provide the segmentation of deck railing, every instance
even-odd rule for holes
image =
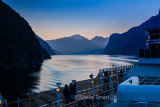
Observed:
[[[76,107],[81,107],[94,106],[98,107],[105,104],[110,104],[108,103],[113,102],[114,92],[117,88],[117,85],[127,79],[126,75],[128,70],[134,67],[134,65],[129,65],[125,66],[114,66],[110,68],[106,68],[102,69],[99,70],[99,73],[96,78],[92,79],[92,78],[87,80],[79,81],[75,82],[77,83],[77,94],[76,101],[65,104],[63,96],[63,87],[61,87],[59,92],[60,93],[56,92],[56,89],[46,91],[38,93],[28,93],[28,96],[24,99],[19,99],[18,97],[17,101],[11,102],[6,102],[6,106],[9,105],[15,104],[19,107],[19,105],[28,104],[28,107],[37,106],[47,107],[54,106],[58,106],[67,107],[71,106],[76,105]],[[85,98],[80,99],[79,96],[83,97],[84,96]],[[87,81],[94,81],[93,84],[90,82]],[[94,92],[91,92],[93,91],[92,88],[94,88]],[[59,99],[61,100],[58,100],[58,97],[61,97]],[[59,103],[60,105],[57,104]],[[94,96],[93,94],[94,93]],[[59,93],[59,96],[58,95]]]

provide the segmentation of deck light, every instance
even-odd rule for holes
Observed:
[[[104,77],[104,74],[103,75]]]
[[[92,78],[96,77],[92,74],[88,77]]]
[[[95,81],[91,81],[92,85],[94,82]]]
[[[57,87],[56,92],[59,92],[61,90],[58,88]]]
[[[0,99],[0,104],[1,106],[2,102]]]
[[[126,70],[125,71],[126,73]]]

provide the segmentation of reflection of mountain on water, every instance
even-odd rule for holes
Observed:
[[[20,96],[25,94],[30,91],[29,90],[34,88],[35,89],[37,84],[36,84],[38,80],[39,82],[39,77],[37,76],[31,76],[32,73],[28,73],[31,72],[35,72],[40,71],[41,66],[37,66],[35,67],[24,69],[17,69],[11,70],[5,71],[7,70],[1,70],[0,75],[0,92],[4,98],[5,99],[10,99],[8,100],[15,99],[17,100],[18,96]]]

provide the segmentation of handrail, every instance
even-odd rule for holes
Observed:
[[[100,79],[99,77],[98,80],[96,78],[95,83],[95,87],[94,85],[95,89],[94,91],[96,92],[95,95],[100,94],[107,92],[109,91],[107,90],[106,92],[104,89],[104,92],[99,91],[100,88],[101,90],[101,87],[105,87],[110,85],[109,84],[116,84],[114,85],[115,86],[111,85],[114,87],[117,87],[115,85],[116,85],[117,80],[110,80],[113,82],[110,83],[108,82],[102,85],[100,83],[101,80]],[[102,70],[107,71],[111,71],[122,70],[126,70],[131,68],[135,66],[136,65],[127,65],[125,66],[120,66],[108,68],[100,69],[100,72]],[[91,86],[88,86],[89,85],[91,84],[86,82],[88,80],[91,80],[89,79],[88,79],[86,80],[85,81],[87,86],[86,87],[83,88],[76,93],[79,94],[89,91],[91,91]],[[56,93],[56,91],[54,90],[47,90],[50,91],[50,94]],[[46,95],[48,94],[42,93],[40,95],[45,97],[49,97]],[[18,100],[20,101],[19,102],[27,100],[28,100],[30,99],[28,98],[24,99]],[[8,102],[8,104],[17,103],[18,101],[14,101],[12,102]],[[114,73],[114,75],[111,75],[112,78],[118,74]],[[55,101],[50,104],[58,103],[57,102],[57,101]],[[106,78],[110,77],[108,76],[104,77]],[[119,80],[121,80],[121,77],[119,77]],[[63,99],[60,101],[65,101]],[[63,86],[61,89],[63,90]],[[32,98],[30,100],[34,100]],[[114,90],[117,88],[112,89]],[[79,83],[78,81],[77,83]],[[44,106],[43,104],[42,106]],[[102,93],[99,93],[100,92]]]
[[[87,99],[81,99],[83,100],[79,100],[66,104],[67,105],[63,105],[60,107],[64,107],[75,104],[81,101],[85,100]],[[108,90],[94,95],[95,98],[97,95],[98,95],[106,93],[114,90],[115,88]]]
[[[107,68],[100,69],[100,71],[104,70],[105,71],[114,71],[118,69],[121,70],[127,69],[131,68],[135,66],[135,64],[131,65],[127,65],[123,66],[118,66]]]

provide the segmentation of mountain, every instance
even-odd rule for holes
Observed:
[[[80,40],[88,40],[88,39],[78,34],[74,35],[69,37],[75,39]]]
[[[44,49],[51,55],[55,55],[55,53],[51,47],[50,47],[48,43],[38,36],[36,34],[36,38],[40,41],[39,42]]]
[[[140,25],[136,27],[134,27],[130,29],[126,32],[121,34],[112,34],[110,37],[109,42],[105,49],[104,54],[109,54],[113,55],[111,54],[123,55],[127,54],[128,55],[138,55],[138,51],[140,48],[144,48],[145,46],[145,42],[147,39],[147,38],[144,32],[144,29],[147,28],[160,27],[160,11],[159,14],[150,18],[150,19]]]
[[[92,41],[92,42],[98,45],[100,45],[104,47],[108,45],[109,39],[108,37],[106,38],[100,36],[96,36],[90,40]]]
[[[0,0],[0,68],[14,68],[28,66],[33,65],[37,65],[42,63],[43,61],[43,59],[47,59],[51,58],[49,54],[43,49],[39,43],[38,39],[35,36],[35,34],[30,26],[27,21],[11,8]]]
[[[99,42],[95,43],[96,39],[95,41],[93,40],[89,40],[86,38],[80,35],[77,34],[69,37],[60,38],[55,40],[48,40],[47,43],[53,48],[51,49],[55,49],[58,52],[62,54],[77,54],[75,55],[80,54],[102,54],[102,52],[103,52],[106,45],[105,46],[101,45],[101,43],[98,44],[98,43]],[[57,52],[56,54],[58,54]]]

